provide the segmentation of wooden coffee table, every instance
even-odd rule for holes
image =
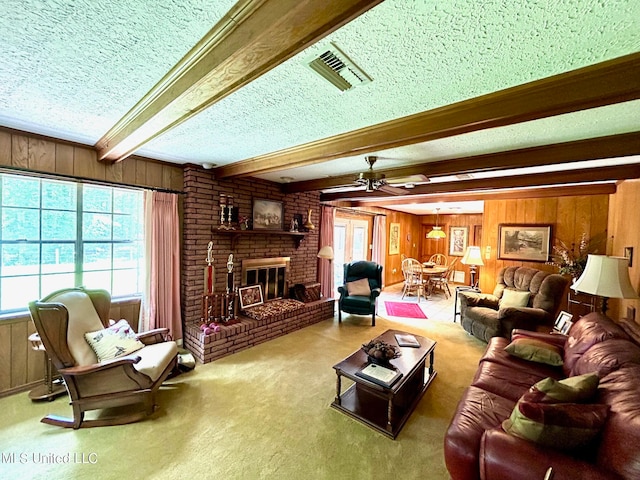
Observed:
[[[368,365],[367,355],[360,349],[333,367],[337,373],[336,396],[331,406],[391,438],[395,439],[401,429],[419,402],[422,396],[438,373],[433,370],[435,341],[411,333],[420,342],[420,347],[399,347],[394,335],[407,333],[399,330],[388,330],[376,338],[398,347],[402,355],[389,363],[402,373],[402,377],[388,388],[369,381],[355,374]],[[342,394],[342,376],[355,382]],[[429,357],[429,368],[425,367],[427,356]]]

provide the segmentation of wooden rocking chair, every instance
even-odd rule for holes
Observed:
[[[104,290],[86,290],[82,288],[59,290],[39,301],[30,303],[29,308],[34,324],[48,355],[65,382],[73,411],[73,419],[50,415],[41,419],[43,423],[70,428],[75,428],[124,424],[141,420],[155,410],[155,395],[160,386],[176,366],[177,358],[176,342],[164,340],[168,329],[158,329],[138,334],[137,339],[144,344],[140,349],[130,354],[99,362],[97,356],[85,338],[85,333],[100,331],[109,326],[110,294]],[[85,411],[127,406],[134,404],[144,407],[126,411],[116,416],[84,420]]]

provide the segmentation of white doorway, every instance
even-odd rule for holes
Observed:
[[[354,261],[369,259],[369,238],[370,220],[340,217],[336,217],[334,221],[334,258],[333,265],[334,285],[336,289],[335,294],[337,296],[337,287],[343,284],[344,278],[344,264]]]

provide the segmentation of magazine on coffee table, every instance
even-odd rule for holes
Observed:
[[[376,364],[370,364],[355,374],[360,377],[385,387],[391,387],[398,379],[402,377],[402,373]]]
[[[416,338],[416,337],[410,334],[395,334],[396,341],[400,347],[408,347],[419,348],[420,344]]]

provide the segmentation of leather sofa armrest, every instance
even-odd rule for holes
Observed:
[[[548,323],[549,319],[549,315],[545,310],[529,307],[505,307],[498,310],[498,318],[506,332],[510,332],[514,329],[535,330],[540,326]]]
[[[598,480],[619,479],[619,477],[602,469],[595,465],[571,456],[561,451],[539,446],[532,442],[518,438],[506,433],[501,427],[496,427],[485,432],[482,437],[480,447],[480,476],[483,480],[528,478],[543,479],[549,467],[553,467],[553,480],[562,480],[575,479],[578,471],[580,480]]]
[[[491,294],[480,293],[470,292],[465,292],[463,291],[458,293],[458,297],[460,301],[462,308],[467,307],[486,307],[498,310],[499,300],[497,297]]]

